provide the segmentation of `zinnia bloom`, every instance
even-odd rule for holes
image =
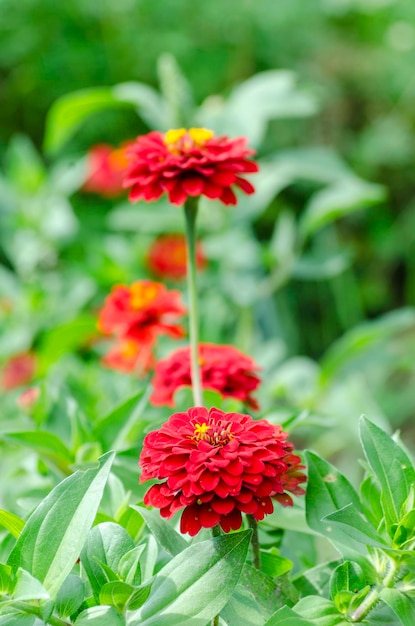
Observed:
[[[30,411],[37,401],[40,396],[40,387],[30,387],[21,393],[17,400],[17,404],[22,410],[26,411]]]
[[[150,487],[144,498],[144,505],[159,508],[162,517],[171,518],[179,509],[184,509],[181,518],[181,532],[195,536],[202,527],[209,528],[219,524],[226,533],[241,527],[243,513],[249,514],[259,521],[274,510],[273,499],[279,501],[284,507],[294,504],[287,491],[297,495],[305,494],[299,485],[306,480],[300,457],[292,453],[293,447],[280,427],[263,420],[254,421],[250,416],[236,413],[226,413],[215,408],[208,410],[198,406],[185,412],[172,415],[161,428],[146,435],[139,463],[142,467],[141,482],[151,479],[164,481]]]
[[[219,392],[222,396],[235,398],[245,403],[253,409],[258,409],[258,404],[251,394],[261,383],[256,373],[259,368],[255,361],[230,345],[219,345],[203,343],[199,346],[199,359],[202,387]],[[174,393],[183,386],[191,386],[191,374],[190,347],[184,347],[176,350],[167,357],[161,360],[156,364],[153,385],[154,390],[150,399],[153,405],[165,405],[174,407]]]
[[[158,237],[153,243],[148,251],[147,260],[147,264],[150,271],[158,277],[173,280],[179,280],[186,277],[187,265],[187,253],[186,240],[184,236],[180,234],[166,234]],[[200,242],[196,243],[196,265],[199,270],[203,269],[206,265],[206,260]]]
[[[99,144],[91,148],[87,156],[87,178],[83,186],[83,191],[91,193],[95,193],[108,198],[114,198],[124,193],[123,180],[128,163],[128,159],[126,155],[126,147],[131,144],[128,143],[116,149],[109,145],[105,144]]]
[[[122,340],[114,345],[110,351],[102,358],[102,363],[109,368],[117,370],[126,373],[134,373],[140,376],[148,372],[153,367],[153,361],[152,346],[148,344],[140,344],[132,340]]]
[[[36,358],[34,354],[26,352],[14,356],[8,360],[2,371],[1,378],[1,385],[3,389],[9,391],[28,383],[33,379],[36,365]]]
[[[185,314],[186,310],[181,300],[180,292],[173,290],[167,290],[163,284],[147,280],[134,282],[131,286],[123,285],[115,286],[107,298],[99,316],[98,327],[104,334],[115,334],[120,340],[132,340],[140,345],[147,344],[153,344],[159,334],[166,334],[175,338],[180,338],[184,336],[184,330],[177,322],[178,318]]]
[[[224,205],[234,205],[238,201],[232,188],[236,187],[248,194],[255,192],[253,186],[241,175],[258,171],[257,163],[249,159],[256,152],[246,147],[247,142],[246,138],[231,139],[226,136],[215,137],[212,131],[202,128],[181,128],[163,133],[154,131],[140,137],[128,148],[129,165],[124,183],[124,187],[132,187],[129,196],[131,201],[143,200],[148,201],[158,200],[166,191],[171,204],[182,205],[189,197],[202,195],[212,199],[219,199]]]

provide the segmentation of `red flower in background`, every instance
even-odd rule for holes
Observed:
[[[141,483],[152,478],[164,481],[149,488],[144,498],[145,505],[159,508],[162,517],[170,518],[179,510],[184,508],[181,518],[181,532],[195,536],[202,527],[209,528],[219,524],[225,532],[239,529],[242,523],[242,513],[250,514],[257,520],[262,520],[265,515],[273,512],[273,498],[285,506],[293,505],[292,499],[288,492],[299,495],[305,492],[299,485],[306,480],[300,458],[292,452],[293,446],[279,426],[272,425],[265,420],[254,421],[250,416],[236,413],[225,413],[215,408],[208,410],[202,407],[190,408],[186,413],[175,413],[159,430],[149,433],[145,438],[139,462],[142,468]]]
[[[129,196],[131,201],[143,200],[148,201],[157,200],[166,192],[171,203],[181,206],[189,197],[203,195],[211,199],[218,199],[226,205],[238,203],[233,189],[236,187],[248,194],[255,192],[253,186],[241,175],[258,171],[257,163],[249,159],[255,152],[246,147],[247,142],[245,138],[230,139],[226,136],[215,137],[212,131],[201,128],[192,128],[188,130],[182,128],[164,133],[154,131],[139,137],[127,150],[129,164],[124,183],[124,187],[132,187]]]
[[[126,373],[134,373],[139,376],[147,373],[152,368],[153,364],[152,346],[147,344],[141,345],[135,341],[131,340],[122,340],[113,346],[111,350],[102,358],[102,363],[108,367]]]
[[[186,277],[187,250],[185,237],[180,234],[166,234],[158,237],[153,243],[148,251],[147,260],[148,267],[152,273],[161,278],[175,280],[179,280]],[[200,242],[196,243],[196,264],[199,271],[205,267],[207,262],[202,249]]]
[[[232,346],[203,343],[199,347],[201,380],[203,388],[218,391],[222,396],[236,398],[254,409],[258,409],[258,404],[251,394],[261,383],[256,373],[259,368],[255,361]],[[176,350],[167,357],[159,361],[155,367],[155,376],[153,380],[153,393],[150,399],[153,405],[165,405],[174,407],[174,393],[181,387],[191,385],[190,347],[184,347]]]
[[[30,411],[40,397],[41,392],[39,387],[30,387],[21,393],[17,400],[17,406],[24,411]]]
[[[116,149],[109,145],[105,144],[98,144],[90,149],[87,156],[87,178],[83,186],[83,192],[96,193],[108,198],[114,198],[124,193],[123,182],[124,177],[128,163],[128,159],[126,155],[126,147],[131,144],[128,143]]]
[[[181,300],[181,295],[179,291],[167,290],[163,284],[147,280],[134,282],[131,286],[123,285],[115,286],[107,298],[99,316],[98,327],[105,334],[114,334],[122,340],[131,340],[136,342],[140,345],[147,344],[153,344],[159,334],[166,334],[176,338],[184,337],[184,330],[177,322],[178,318],[185,314],[186,310]]]
[[[28,383],[33,379],[36,366],[36,358],[34,354],[26,352],[14,356],[7,361],[3,368],[1,375],[1,385],[3,389],[9,391]]]

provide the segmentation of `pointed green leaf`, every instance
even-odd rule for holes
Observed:
[[[32,450],[41,456],[44,460],[52,462],[63,474],[70,474],[69,466],[74,461],[71,453],[61,440],[61,439],[52,433],[44,431],[27,431],[29,432],[8,433],[3,437],[9,441],[26,447]]]
[[[229,599],[239,579],[249,546],[251,531],[243,531],[218,537],[192,545],[175,557],[157,573],[149,598],[137,612],[132,615],[129,626],[206,626],[207,622],[219,613]]]
[[[122,612],[135,590],[133,586],[121,581],[112,581],[105,584],[101,589],[99,596],[100,604],[105,604],[113,606],[117,611]]]
[[[287,606],[282,607],[282,608],[275,612],[273,616],[266,622],[264,626],[316,626],[311,622],[302,618],[293,610]]]
[[[350,504],[328,515],[323,518],[323,522],[338,525],[346,535],[365,546],[369,545],[382,548],[388,545],[371,524],[356,510],[352,504]]]
[[[400,519],[401,508],[410,493],[411,486],[415,481],[415,470],[411,461],[404,450],[385,432],[363,416],[360,423],[360,434],[363,448],[369,464],[381,487],[381,502],[388,529],[393,524],[399,523]]]
[[[389,606],[401,621],[402,626],[414,626],[415,622],[415,599],[410,597],[396,589],[390,588],[383,588],[380,594],[381,599]]]
[[[94,606],[83,611],[78,616],[74,622],[75,626],[125,626],[125,621],[115,609],[111,606],[104,606]]]
[[[136,428],[139,419],[147,404],[148,390],[142,390],[117,407],[95,425],[94,430],[94,434],[101,442],[104,448],[110,448],[118,450],[123,449],[131,443],[129,440],[130,431]]]
[[[141,584],[141,575],[140,558],[145,547],[144,545],[140,545],[125,553],[121,558],[119,562],[118,571],[120,576],[123,581],[131,585],[137,586]]]
[[[167,552],[173,556],[175,556],[188,547],[188,544],[184,538],[176,532],[172,526],[165,519],[161,518],[160,513],[155,510],[146,509],[143,507],[132,505],[130,506],[139,513],[144,519],[146,524],[158,542]]]
[[[39,580],[34,577],[28,572],[21,568],[19,568],[16,575],[16,580],[13,592],[13,598],[20,601],[29,600],[33,600],[46,601],[50,599],[50,596]]]
[[[85,585],[79,576],[73,574],[69,574],[59,590],[55,604],[55,609],[60,617],[68,617],[76,612],[79,608],[84,600]]]
[[[0,525],[2,526],[16,538],[18,538],[23,529],[25,524],[24,520],[23,520],[16,515],[10,512],[4,510],[0,510]]]
[[[39,580],[52,597],[56,595],[60,587],[70,572],[79,555],[89,530],[94,520],[114,456],[113,451],[101,457],[99,467],[82,472],[78,471],[57,485],[35,510],[27,522],[9,557],[8,562],[13,568],[23,567]]]

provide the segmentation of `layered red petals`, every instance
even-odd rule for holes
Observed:
[[[260,378],[256,375],[259,368],[253,359],[231,346],[203,343],[199,347],[201,376],[203,388],[219,392],[222,396],[236,398],[254,409],[258,409],[258,404],[251,394],[256,390],[260,383]],[[164,405],[174,407],[174,395],[177,389],[191,385],[190,348],[182,348],[175,351],[167,357],[156,364],[153,382],[153,392],[150,399],[151,403],[157,406]]]
[[[252,185],[239,174],[253,173],[258,171],[257,163],[249,159],[255,152],[247,148],[245,138],[231,139],[225,136],[215,137],[211,132],[204,129],[170,131],[165,135],[157,131],[138,137],[128,150],[129,165],[123,186],[131,188],[129,198],[133,201],[144,200],[149,201],[158,199],[163,193],[167,193],[170,202],[180,206],[190,197],[203,195],[212,199],[218,199],[225,204],[236,204],[237,199],[230,186],[236,186],[245,193],[250,194],[254,192]]]
[[[83,187],[83,191],[89,193],[96,193],[104,197],[113,198],[118,196],[124,193],[123,181],[128,162],[126,155],[126,148],[129,144],[127,143],[117,149],[107,144],[99,144],[91,148],[86,158],[87,176]]]
[[[209,528],[219,524],[225,532],[238,529],[242,522],[242,513],[251,514],[256,520],[262,520],[266,514],[273,513],[273,498],[285,506],[292,505],[292,500],[287,491],[299,495],[305,492],[299,485],[305,481],[300,458],[292,453],[293,445],[286,440],[286,435],[279,426],[272,425],[265,420],[254,421],[249,415],[245,415],[198,407],[190,409],[185,413],[174,414],[158,431],[154,431],[145,437],[140,462],[142,470],[141,481],[156,479],[164,482],[152,486],[145,495],[144,504],[159,508],[162,516],[168,518],[182,508],[181,530],[193,536],[202,528]]]

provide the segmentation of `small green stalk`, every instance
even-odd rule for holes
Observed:
[[[248,522],[250,527],[253,531],[251,541],[251,545],[252,561],[255,568],[259,569],[261,568],[260,547],[258,535],[258,525],[256,519],[251,515],[247,515]]]
[[[185,204],[184,208],[186,223],[187,259],[187,279],[189,303],[189,325],[190,345],[191,375],[193,395],[195,406],[203,406],[203,400],[200,371],[199,362],[199,328],[198,305],[196,275],[197,275],[196,256],[196,223],[198,204],[198,198],[189,197]]]

